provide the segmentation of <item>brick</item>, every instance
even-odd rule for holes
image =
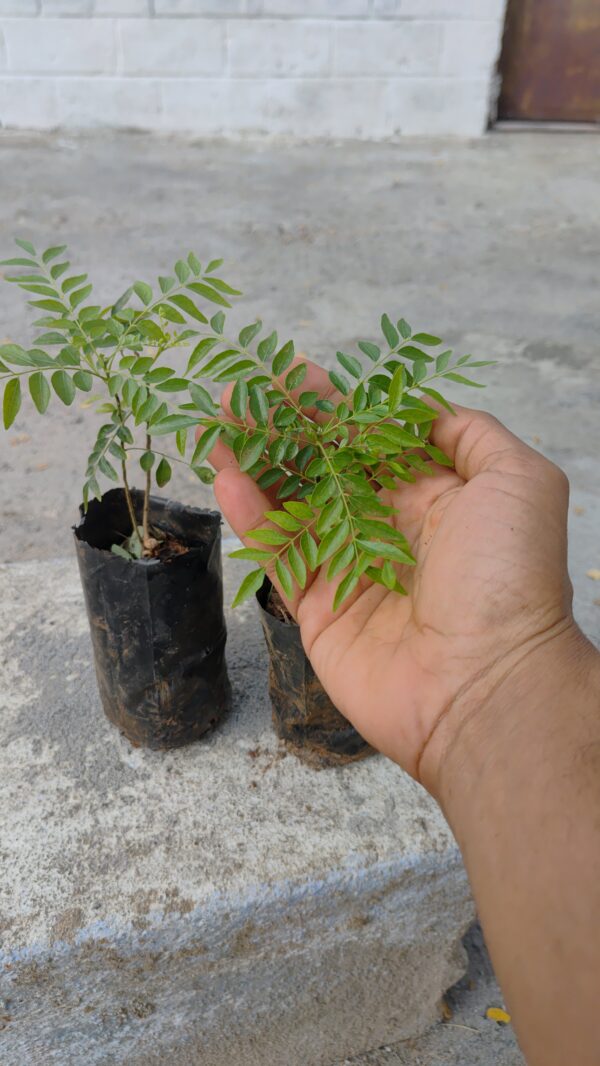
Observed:
[[[373,15],[381,17],[416,18],[424,20],[435,19],[502,19],[506,6],[506,0],[373,0]]]
[[[446,23],[443,28],[443,46],[441,62],[441,73],[445,75],[458,75],[474,77],[490,73],[499,53],[501,41],[501,24],[493,21],[460,22]]]
[[[0,0],[0,17],[5,16],[16,16],[20,17],[35,16],[39,14],[40,6],[40,0]]]
[[[63,18],[59,19],[29,20],[25,19],[6,20],[4,28],[8,57],[8,69],[22,74],[58,74],[84,73],[89,74],[110,73],[114,70],[116,56],[114,26],[111,21],[99,21]]]
[[[128,75],[169,76],[191,75],[208,76],[222,73],[224,69],[225,51],[225,23],[221,21],[200,20],[196,22],[182,19],[121,20],[118,25],[120,40],[120,71]]]
[[[329,0],[262,0],[262,13],[267,16],[336,19],[340,18],[351,17],[357,18],[368,17],[370,10],[369,0],[337,0],[333,3]]]
[[[331,63],[331,26],[314,21],[256,20],[231,21],[228,28],[229,68],[231,76],[288,77],[312,77],[329,74]]]
[[[340,23],[335,26],[334,70],[336,75],[359,76],[388,75],[392,77],[407,75],[432,74],[437,71],[442,45],[442,26],[429,23],[372,21],[364,23],[354,22]]]
[[[223,17],[260,13],[261,0],[154,0],[154,8],[156,16],[196,16],[200,17],[209,16]]]
[[[76,78],[62,79],[57,82],[57,108],[61,126],[73,128],[89,128],[156,129],[159,124],[161,103],[160,84],[154,79],[117,78],[82,79]]]
[[[117,16],[121,17],[140,16],[149,16],[150,12],[150,0],[94,0],[93,12],[94,16]]]
[[[41,130],[55,128],[58,124],[58,117],[56,83],[43,78],[18,78],[2,77],[0,81],[0,128],[35,129]]]
[[[42,15],[52,17],[61,16],[74,17],[87,17],[91,16],[93,7],[93,0],[42,0]]]
[[[385,117],[389,136],[407,135],[412,136],[450,136],[473,137],[482,135],[487,126],[489,91],[489,79],[469,80],[460,81],[442,78],[415,79],[388,81],[386,92]]]
[[[167,130],[183,130],[205,136],[250,134],[255,135],[273,134],[301,137],[354,137],[379,138],[387,135],[384,112],[386,81],[333,81],[329,79],[276,79],[230,79],[199,81],[177,80],[163,83],[163,127]]]

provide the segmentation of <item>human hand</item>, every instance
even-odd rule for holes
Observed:
[[[501,681],[534,650],[575,628],[571,611],[572,592],[566,566],[567,478],[557,467],[520,441],[490,415],[457,406],[455,416],[441,410],[430,437],[454,462],[455,470],[437,467],[435,478],[420,476],[414,485],[399,483],[397,491],[381,490],[382,501],[399,510],[393,520],[410,541],[417,566],[396,568],[407,597],[371,583],[367,577],[335,613],[331,610],[335,585],[320,571],[289,606],[299,624],[306,653],[333,702],[367,740],[435,792],[440,761],[463,717],[487,702]],[[221,509],[239,536],[263,522],[264,512],[278,504],[239,469],[231,452],[221,442],[210,457],[219,472],[214,487]],[[311,363],[303,386],[331,398],[333,390],[325,371]],[[224,393],[223,406],[229,411],[230,388]]]

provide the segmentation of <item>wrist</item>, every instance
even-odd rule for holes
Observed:
[[[600,706],[600,654],[571,620],[525,650],[518,651],[500,663],[487,675],[476,680],[454,699],[437,726],[422,755],[419,770],[420,780],[439,802],[450,820],[453,799],[457,794],[479,788],[484,779],[490,782],[497,767],[502,773],[507,761],[519,756],[535,760],[536,745],[546,732],[566,719],[565,710],[577,695],[578,706]]]

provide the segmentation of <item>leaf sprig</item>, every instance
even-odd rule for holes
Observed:
[[[20,270],[5,277],[31,296],[28,303],[43,315],[34,322],[38,334],[31,349],[12,343],[0,345],[0,387],[3,383],[3,420],[6,430],[13,424],[21,408],[25,381],[35,408],[43,415],[54,393],[65,406],[72,405],[79,391],[85,395],[84,406],[92,406],[105,417],[87,461],[82,497],[86,508],[91,497],[101,498],[101,478],[117,483],[120,475],[127,497],[134,539],[141,541],[130,555],[139,556],[149,535],[147,527],[139,534],[130,494],[127,467],[131,452],[136,455],[145,478],[147,498],[153,469],[156,482],[162,488],[171,478],[173,461],[185,461],[187,434],[186,423],[173,425],[176,398],[197,386],[164,359],[165,353],[197,342],[199,323],[215,331],[221,329],[225,317],[220,310],[209,320],[203,309],[207,303],[229,308],[229,297],[240,293],[215,274],[223,260],[212,260],[204,270],[194,252],[176,262],[171,276],[159,276],[156,291],[145,281],[136,281],[118,300],[107,306],[88,302],[93,290],[87,274],[73,272],[64,245],[52,246],[39,255],[30,241],[17,239],[20,255],[3,261],[0,266]],[[154,450],[151,439],[159,431],[174,436],[179,459]],[[191,466],[203,481],[212,480],[211,470],[194,461]]]
[[[266,524],[245,534],[256,546],[241,548],[232,555],[259,564],[243,581],[234,603],[239,603],[259,589],[266,570],[274,574],[288,599],[306,586],[308,575],[325,566],[328,580],[343,575],[333,598],[336,610],[356,587],[362,575],[400,594],[405,591],[397,577],[397,566],[416,563],[407,540],[392,521],[397,510],[382,499],[381,489],[395,490],[398,481],[413,482],[418,476],[434,474],[436,465],[451,466],[451,461],[428,438],[438,411],[428,400],[453,410],[436,386],[443,379],[481,387],[461,371],[490,364],[467,355],[456,359],[450,350],[432,354],[442,343],[438,337],[422,332],[414,333],[403,317],[395,325],[385,313],[380,320],[384,343],[358,342],[358,355],[337,351],[338,368],[329,373],[333,399],[303,387],[307,365],[294,359],[294,344],[289,339],[280,347],[276,331],[261,337],[262,322],[250,323],[234,341],[218,330],[204,337],[193,351],[187,371],[218,383],[235,382],[230,402],[233,419],[215,405],[205,387],[190,388],[191,402],[182,405],[203,427],[192,461],[202,461],[221,437],[232,450],[242,471],[246,471],[262,489],[274,490],[282,509],[265,512]]]

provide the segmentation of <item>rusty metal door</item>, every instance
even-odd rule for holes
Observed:
[[[600,0],[508,0],[506,23],[500,63],[501,85],[498,118],[503,119],[572,122],[600,122]]]

